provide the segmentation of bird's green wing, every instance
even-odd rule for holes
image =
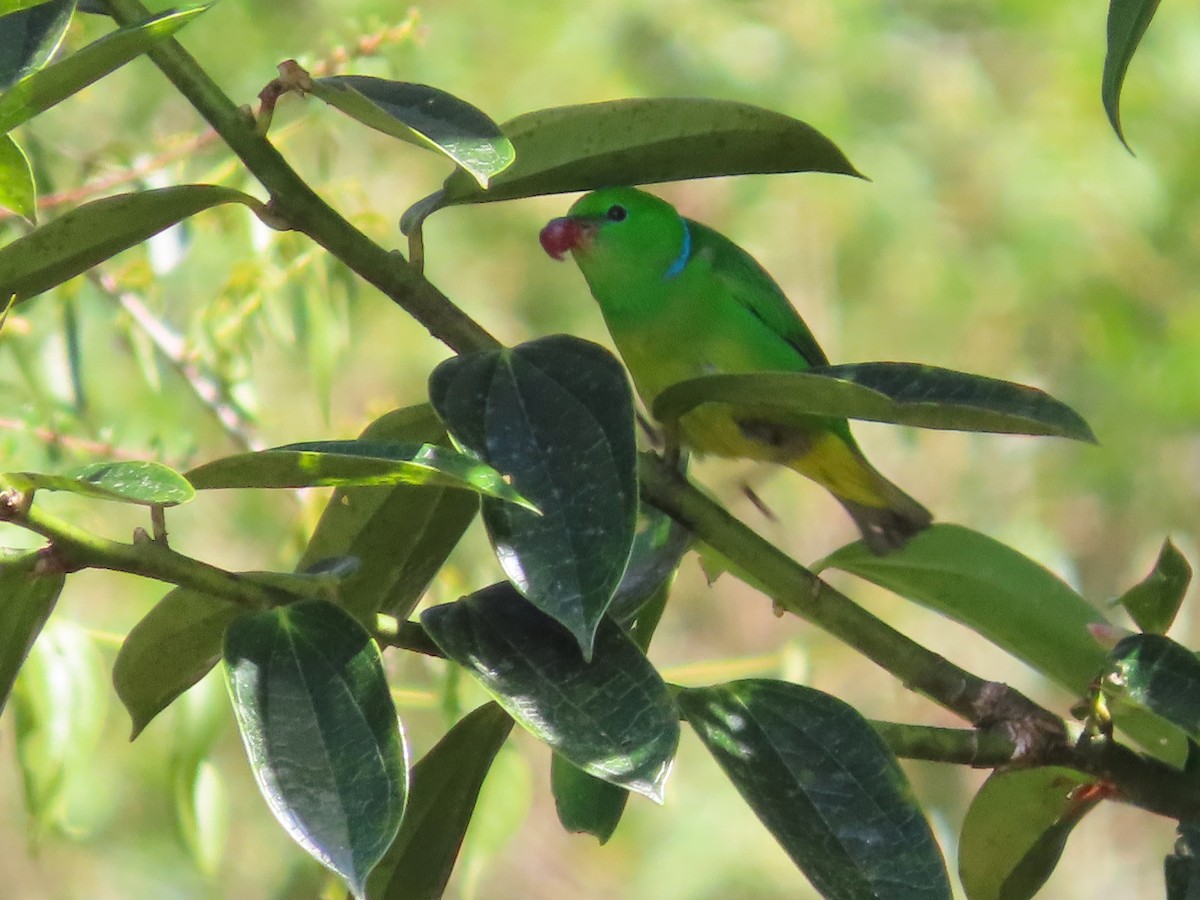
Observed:
[[[733,299],[745,307],[772,331],[797,350],[810,366],[826,366],[829,361],[813,335],[775,281],[753,257],[721,234],[700,223],[686,219],[691,235],[691,259],[703,259],[710,264],[713,273],[724,285]]]

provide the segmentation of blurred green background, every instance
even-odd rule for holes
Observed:
[[[1099,102],[1105,11],[1097,2],[815,0],[568,3],[443,0],[417,10],[371,2],[224,2],[182,31],[182,41],[238,103],[249,103],[289,56],[309,65],[347,50],[349,71],[439,85],[502,120],[541,107],[630,96],[712,96],[753,102],[805,119],[836,141],[871,182],[821,175],[743,177],[663,186],[655,190],[748,248],[777,277],[835,362],[910,359],[1038,385],[1080,410],[1102,445],[856,426],[874,462],[938,515],[1001,538],[1053,568],[1101,608],[1147,571],[1167,534],[1196,562],[1200,476],[1200,297],[1200,9],[1165,3],[1133,63],[1122,108],[1135,159],[1110,132]],[[210,678],[133,743],[107,680],[118,640],[166,589],[128,577],[91,572],[72,577],[16,697],[26,710],[20,767],[13,707],[0,723],[0,860],[5,896],[28,898],[238,898],[319,896],[325,880],[275,823],[253,785],[218,679]],[[262,445],[355,434],[378,413],[422,400],[427,372],[449,352],[390,303],[296,235],[268,232],[241,209],[212,211],[102,267],[115,283],[186,340],[188,360],[227,379],[254,418],[245,428]],[[547,786],[548,750],[519,735],[500,758],[448,896],[491,898],[767,898],[815,896],[692,738],[686,735],[662,809],[636,797],[608,846],[560,831]],[[52,470],[112,455],[152,456],[182,467],[238,449],[182,376],[163,363],[116,294],[82,279],[22,307],[0,337],[0,460],[8,470]],[[692,685],[755,674],[795,678],[843,697],[872,717],[953,725],[953,719],[800,621],[774,618],[767,600],[726,576],[711,587],[688,559],[650,656],[671,679]],[[138,167],[132,188],[211,179],[245,186],[239,169],[216,144],[186,145],[203,126],[147,60],[137,61],[22,130],[44,195],[69,194]],[[426,225],[427,276],[506,343],[564,330],[607,343],[600,318],[575,267],[554,264],[537,247],[537,230],[572,198],[552,197],[440,211]],[[438,187],[448,168],[440,159],[365,129],[313,101],[283,100],[272,132],[290,160],[333,205],[386,246],[404,246],[395,224],[405,207]],[[326,496],[251,492],[204,496],[168,517],[173,546],[228,569],[291,568]],[[1171,823],[1107,803],[1076,831],[1044,897],[1162,897],[1161,858],[1172,846]],[[762,518],[738,491],[745,467],[705,461],[695,473],[740,515],[805,563],[854,538],[851,523],[824,492],[788,473],[750,476],[779,522]],[[959,627],[844,577],[836,582],[882,617],[980,675],[1008,682],[1064,713],[1071,699]],[[480,699],[434,663],[390,656],[413,755],[429,749],[458,707]],[[986,773],[917,763],[906,766],[951,861],[967,801]],[[481,534],[471,534],[431,592],[433,603],[497,579]],[[125,538],[142,519],[128,508],[49,497],[50,508],[106,535]],[[102,19],[82,17],[67,37],[73,48],[104,32]],[[1198,626],[1186,605],[1172,636],[1195,646]],[[357,42],[392,29],[375,53],[361,55]],[[32,546],[29,535],[0,530],[0,544]],[[39,802],[26,808],[23,776]]]

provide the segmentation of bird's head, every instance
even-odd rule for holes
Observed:
[[[688,239],[686,225],[675,209],[664,200],[634,188],[609,188],[588,193],[573,205],[566,216],[552,220],[540,232],[540,243],[551,257],[562,260],[569,251],[594,288],[596,278],[628,277],[639,278],[664,278],[679,262],[682,253],[686,257]]]

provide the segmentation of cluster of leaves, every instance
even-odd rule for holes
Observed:
[[[0,559],[0,709],[53,610],[67,573],[97,565],[176,584],[129,633],[116,660],[113,684],[138,733],[220,661],[255,778],[274,814],[295,840],[361,897],[438,896],[447,881],[484,777],[515,722],[554,750],[552,789],[564,827],[609,838],[631,792],[660,801],[685,720],[807,878],[827,897],[949,898],[946,865],[891,749],[899,734],[828,695],[794,683],[756,679],[688,689],[667,684],[645,655],[691,537],[649,504],[639,487],[634,406],[624,372],[605,350],[576,338],[555,335],[509,349],[478,347],[439,366],[429,377],[429,404],[389,412],[354,440],[304,443],[215,460],[181,475],[156,463],[102,463],[62,475],[13,471],[0,476],[0,517],[47,537],[46,548]],[[439,191],[414,205],[403,223],[418,248],[422,220],[441,207],[606,186],[746,173],[811,171],[858,174],[836,145],[802,121],[751,106],[712,100],[629,100],[537,111],[502,124],[433,87],[349,76],[315,79],[291,69],[274,89],[306,91],[380,131],[446,155],[457,167]],[[939,524],[890,557],[875,557],[855,542],[813,566],[842,569],[963,623],[1089,703],[1084,742],[1110,743],[1113,719],[1157,758],[1183,767],[1200,737],[1200,666],[1192,652],[1165,638],[1191,574],[1169,543],[1151,575],[1121,600],[1143,631],[1106,652],[1091,634],[1105,622],[1081,596],[1034,561],[976,532]],[[1076,412],[1034,388],[926,366],[869,362],[796,374],[704,377],[664,391],[652,413],[666,423],[708,402],[937,428],[1095,439]],[[958,871],[971,898],[1031,897],[1052,871],[1072,827],[1102,799],[1121,795],[1122,787],[1081,766],[1040,766],[999,772],[979,792],[962,833]],[[0,34],[21,34],[21,51],[0,74],[11,87],[0,97],[2,202],[33,220],[32,180],[8,131],[145,51],[160,47],[207,3],[136,22],[48,66],[75,4],[52,0],[4,9]],[[196,183],[88,202],[0,249],[0,299],[23,303],[200,210],[235,201],[281,227],[278,211],[230,188]],[[185,557],[166,545],[163,512],[204,489],[336,488],[294,572],[229,573]],[[467,715],[412,766],[382,665],[380,646],[443,656],[469,673],[494,701]],[[506,579],[409,618],[475,515],[481,516]],[[128,544],[108,541],[52,517],[35,502],[38,490],[147,506],[153,527]],[[1114,120],[1120,80],[1155,4],[1113,4],[1105,97]],[[1167,864],[1170,889],[1183,897],[1196,876],[1186,829],[1179,853]],[[27,702],[14,704],[26,735],[39,710]],[[730,569],[755,584],[754,561],[728,559]]]

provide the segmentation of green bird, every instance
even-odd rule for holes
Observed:
[[[651,410],[656,397],[671,384],[707,374],[724,373],[798,372],[829,364],[826,355],[778,285],[751,255],[711,228],[683,217],[667,201],[631,187],[596,190],[579,199],[564,217],[551,220],[539,234],[544,250],[558,260],[570,252],[585,278],[644,404]],[[881,555],[899,548],[932,522],[930,512],[879,473],[864,457],[845,420],[783,413],[740,415],[728,405],[705,404],[685,414],[678,423],[680,440],[698,453],[767,461],[787,466],[827,488],[850,513],[870,550]]]

